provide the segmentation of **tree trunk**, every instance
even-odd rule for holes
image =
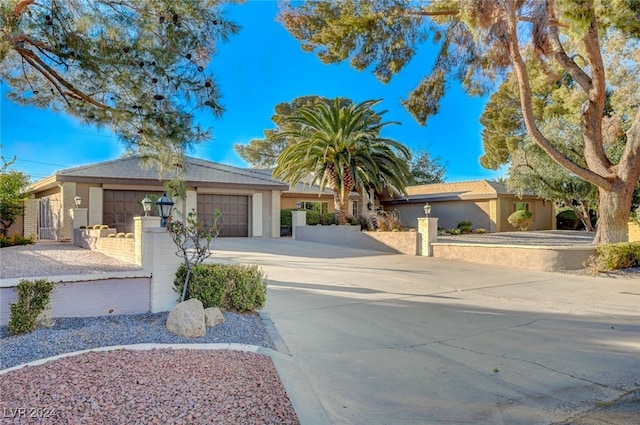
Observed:
[[[621,188],[614,192],[610,192],[599,188],[599,215],[596,234],[594,241],[594,245],[623,242],[628,241],[628,224],[632,202],[633,189],[635,185],[627,184],[627,187]]]
[[[574,206],[571,199],[565,201],[565,204],[570,206],[576,214],[577,218],[584,224],[585,230],[591,232],[595,230],[591,222],[590,214],[590,210],[587,201],[581,201],[579,206]]]
[[[337,191],[334,191],[334,205],[336,212],[336,217],[338,224],[342,225],[346,224],[348,219],[350,215],[348,210],[349,204],[349,200],[348,193],[346,197],[341,198]],[[345,202],[341,201],[345,198]]]

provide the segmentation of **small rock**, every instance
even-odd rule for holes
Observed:
[[[190,338],[195,337],[203,337],[206,333],[205,316],[202,302],[196,299],[190,299],[176,305],[170,312],[167,318],[166,326],[169,331],[177,335]]]
[[[216,307],[211,307],[204,310],[205,318],[205,323],[207,327],[212,327],[226,322],[220,309]]]

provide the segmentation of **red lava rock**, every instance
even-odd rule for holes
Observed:
[[[167,423],[202,424],[241,423],[268,424],[300,424],[270,358],[256,353],[224,351],[156,349],[149,351],[119,350],[107,352],[92,352],[10,372],[0,378],[1,406],[8,408],[27,406],[52,412],[53,418],[48,422],[40,422],[33,418],[6,418],[13,424],[50,423],[113,423],[117,424],[140,423],[163,424]]]

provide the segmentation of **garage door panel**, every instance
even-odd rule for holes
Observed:
[[[213,214],[216,209],[221,211],[221,215],[218,222],[220,230],[219,236],[224,237],[245,237],[249,235],[249,218],[248,197],[241,195],[214,195],[200,194],[198,197],[198,204],[197,211],[199,216],[206,222],[213,222]]]

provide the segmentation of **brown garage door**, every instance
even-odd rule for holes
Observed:
[[[219,195],[199,194],[197,202],[197,216],[207,222],[212,222],[214,211],[218,208],[222,214],[218,222],[220,229],[220,237],[247,237],[249,234],[249,201],[248,196],[232,195]]]
[[[152,192],[121,190],[103,190],[103,223],[99,224],[106,224],[113,228],[116,228],[118,232],[134,233],[134,222],[133,218],[136,216],[143,216],[144,212],[141,202],[147,194],[151,194]],[[156,207],[154,205],[149,215],[157,215]],[[162,195],[156,192],[156,195],[160,196]]]

